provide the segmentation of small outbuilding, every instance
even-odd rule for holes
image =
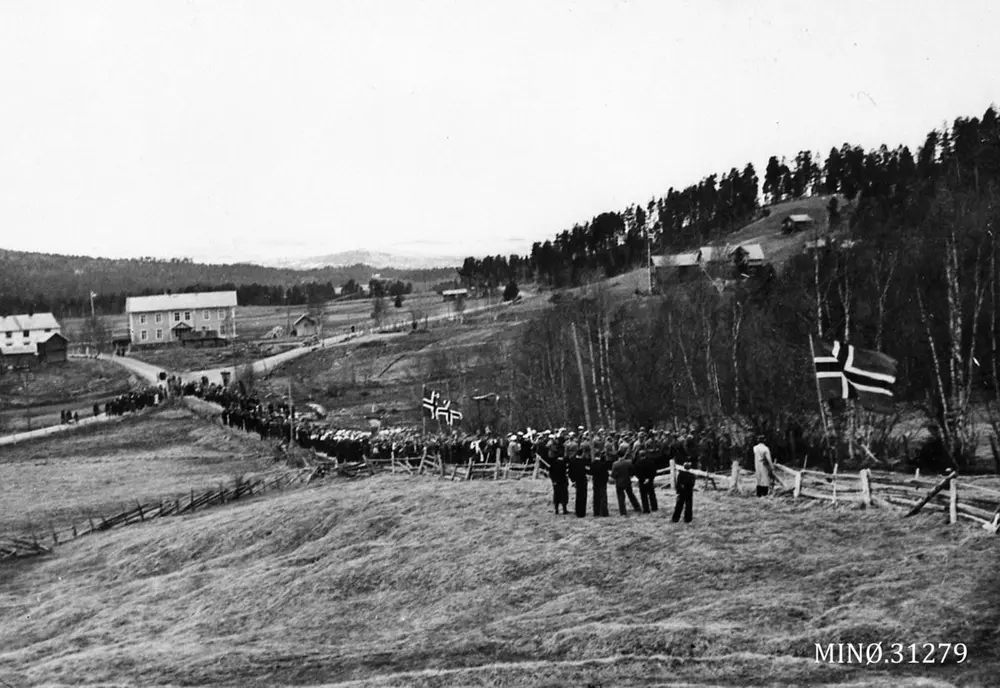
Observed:
[[[815,224],[813,218],[807,214],[789,214],[782,222],[782,228],[784,233],[789,234],[812,228]]]
[[[292,326],[291,336],[306,337],[319,334],[319,324],[316,318],[308,314],[303,314],[296,319]]]
[[[53,333],[44,341],[37,345],[37,355],[40,362],[48,364],[51,363],[62,363],[67,361],[68,340],[60,333]]]
[[[0,348],[0,369],[11,369],[18,370],[36,368],[39,364],[39,360],[37,352],[37,345],[32,344],[28,345],[15,344]]]

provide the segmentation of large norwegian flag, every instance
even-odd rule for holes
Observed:
[[[884,354],[835,341],[831,344],[821,341],[816,343],[814,365],[822,396],[826,398],[856,398],[863,406],[876,410],[889,410],[893,397],[892,387],[896,380],[897,361]]]

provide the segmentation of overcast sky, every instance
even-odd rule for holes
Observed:
[[[714,2],[394,1],[167,1],[60,2],[0,1],[0,248],[107,256],[185,256],[214,262],[317,255],[359,248],[446,255],[529,252],[531,244],[606,210],[617,210],[752,160],[761,176],[768,156],[820,150],[849,141],[867,148],[904,143],[915,149],[928,131],[958,116],[978,116],[1000,97],[1000,11],[994,2]]]

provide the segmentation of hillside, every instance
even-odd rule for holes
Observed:
[[[437,480],[386,476],[354,482],[342,481],[184,518],[170,518],[64,544],[54,557],[6,567],[0,583],[0,601],[8,621],[0,628],[0,675],[10,685],[125,684],[136,685],[597,686],[642,686],[668,683],[902,686],[933,675],[935,686],[991,684],[998,669],[1000,620],[996,542],[980,531],[943,525],[939,516],[903,520],[896,513],[858,511],[698,492],[693,525],[671,524],[666,514],[599,520],[549,514],[549,487],[540,481],[443,483]],[[815,643],[966,643],[969,652],[964,664],[851,666],[816,662]]]
[[[352,279],[366,285],[374,272],[379,272],[382,279],[394,279],[426,285],[455,277],[454,268],[421,269],[377,269],[363,264],[306,270],[268,267],[251,264],[216,265],[195,263],[188,260],[116,259],[14,251],[0,249],[0,313],[23,312],[31,307],[82,316],[90,313],[89,292],[97,292],[96,306],[101,313],[124,312],[124,296],[156,293],[168,290],[178,291],[198,286],[206,290],[254,285],[289,288],[309,283],[330,284],[337,287]]]

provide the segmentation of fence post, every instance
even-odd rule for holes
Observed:
[[[473,457],[470,456],[467,468],[467,474],[465,479],[471,481],[472,477]]]
[[[540,456],[537,454],[535,454],[534,469],[532,478],[537,481],[540,468]]]
[[[862,469],[859,475],[861,483],[862,501],[866,507],[872,504],[871,496],[870,477],[870,469]]]
[[[58,545],[59,543],[58,537],[55,529],[53,524],[50,521],[50,528],[52,531],[52,537],[54,545]]]
[[[731,464],[731,482],[732,480],[731,490],[737,494],[741,491],[739,490],[740,470],[740,464],[738,460],[733,460]]]
[[[802,477],[802,472],[796,472],[794,482],[794,490],[793,494],[794,498],[798,499],[801,495]]]
[[[950,481],[949,517],[949,521],[952,525],[957,522],[957,481],[956,477],[952,477]]]
[[[837,482],[838,464],[834,462],[833,471],[833,484],[832,482],[833,489],[833,493],[832,500],[835,505],[837,501]]]
[[[192,488],[190,496],[190,511],[193,513],[195,510],[195,498],[194,491]]]

